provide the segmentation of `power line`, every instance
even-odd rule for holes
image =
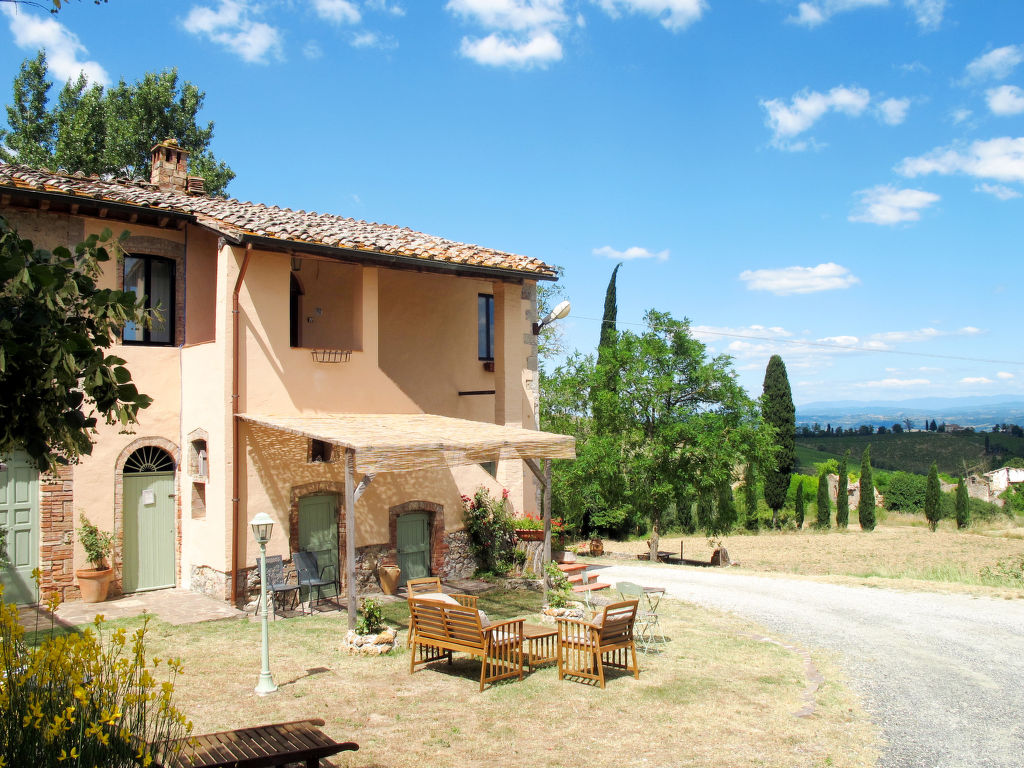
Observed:
[[[950,360],[1017,366],[1024,366],[1024,361],[994,359],[890,349],[884,349],[810,341],[805,341],[773,337],[715,331],[701,329],[700,334],[706,335],[789,344],[795,346],[812,347],[836,350],[853,351],[865,353],[878,353]],[[617,321],[616,325],[625,325],[637,327],[648,327],[647,324],[627,321]],[[598,318],[573,315],[575,319],[603,322],[603,318]]]

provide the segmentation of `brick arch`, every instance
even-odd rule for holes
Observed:
[[[292,487],[290,494],[289,519],[289,548],[292,553],[299,550],[299,538],[298,517],[300,500],[305,497],[317,495],[335,495],[338,499],[338,513],[337,517],[340,577],[344,575],[346,566],[345,559],[345,540],[344,517],[341,513],[342,498],[345,491],[345,483],[338,481],[317,481]]]
[[[443,570],[445,557],[448,550],[448,545],[445,537],[444,518],[444,506],[438,503],[424,500],[411,500],[389,508],[389,536],[388,551],[384,561],[388,564],[397,565],[397,526],[398,518],[406,514],[428,512],[430,523],[430,571],[432,575],[440,574]]]
[[[181,452],[176,443],[160,436],[149,436],[136,439],[127,445],[119,454],[115,463],[114,524],[115,545],[113,556],[115,575],[114,589],[120,593],[122,586],[123,546],[124,540],[123,485],[123,469],[128,458],[141,447],[150,446],[158,447],[170,454],[175,464],[175,515],[176,583],[181,585],[181,548],[182,542],[181,519],[181,501],[180,484]]]

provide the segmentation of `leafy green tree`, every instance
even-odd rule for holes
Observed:
[[[915,512],[923,508],[925,499],[926,479],[921,475],[900,471],[890,474],[884,490],[886,508],[894,511],[907,512]]]
[[[689,322],[674,320],[669,314],[650,310],[646,315],[644,332],[619,331],[613,345],[605,350],[605,362],[598,366],[591,356],[574,355],[554,372],[541,404],[543,426],[577,436],[577,461],[556,463],[555,508],[562,515],[582,514],[605,532],[619,535],[649,522],[652,551],[656,550],[665,514],[682,506],[693,493],[713,497],[720,483],[731,480],[733,468],[750,455],[760,459],[770,451],[769,430],[762,429],[757,407],[735,380],[728,356],[707,357],[705,346],[690,335]],[[609,426],[601,428],[593,417],[597,392]],[[617,386],[612,390],[602,387],[608,370],[618,371]]]
[[[86,173],[150,178],[152,146],[168,138],[175,138],[189,153],[190,172],[204,178],[207,192],[221,195],[235,175],[226,164],[216,159],[209,148],[213,136],[214,122],[201,126],[197,121],[206,95],[189,81],[179,82],[177,69],[145,74],[141,80],[130,84],[123,80],[108,90],[99,85],[91,85],[81,76],[65,85],[52,109],[47,108],[47,96],[50,86],[45,54],[41,51],[35,58],[24,61],[13,85],[12,104],[7,107],[9,129],[0,131],[0,159],[36,167],[63,168]]]
[[[816,508],[816,527],[820,529],[827,529],[831,527],[831,506],[828,487],[828,475],[823,468],[818,477],[817,501]]]
[[[778,512],[784,504],[790,481],[790,477],[796,465],[795,436],[795,410],[785,365],[780,355],[773,355],[768,363],[763,385],[762,410],[764,421],[773,428],[776,450],[774,460],[768,464],[764,473],[764,493],[766,502],[772,510],[772,526],[778,527]]]
[[[839,461],[836,514],[836,527],[839,529],[847,529],[849,518],[849,509],[848,486],[849,479],[848,466],[848,459],[849,451],[843,453]]]
[[[967,528],[970,524],[970,509],[968,493],[965,483],[964,478],[960,477],[957,484],[955,507],[957,528],[961,530]]]
[[[870,459],[870,445],[865,448],[862,456],[860,481],[859,486],[860,494],[858,506],[858,521],[863,531],[873,531],[876,525],[875,512],[875,496]]]
[[[744,475],[744,488],[743,493],[744,497],[745,525],[748,530],[757,531],[760,526],[760,522],[758,514],[756,476],[754,466],[754,462],[747,460]]]
[[[728,478],[721,481],[718,487],[716,509],[716,516],[713,527],[704,531],[711,538],[719,540],[730,532],[735,527],[738,517],[731,483]]]
[[[119,242],[112,242],[109,231],[88,238],[77,246],[74,254],[62,246],[51,252],[35,249],[31,241],[23,239],[0,218],[0,372],[0,456],[22,448],[43,468],[76,462],[79,456],[91,454],[93,433],[101,415],[108,424],[118,423],[127,426],[136,422],[138,411],[152,403],[148,396],[138,393],[124,360],[106,353],[127,322],[148,323],[143,303],[132,293],[98,288],[102,264],[110,260],[108,244],[119,251]]]
[[[926,484],[924,507],[925,516],[928,521],[930,530],[934,532],[941,517],[941,488],[938,476],[937,464],[933,462],[928,474]]]
[[[796,492],[795,505],[795,525],[798,530],[802,528],[805,516],[805,507],[803,481],[801,480],[798,484]]]

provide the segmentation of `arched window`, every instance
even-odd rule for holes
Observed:
[[[162,449],[155,446],[143,446],[132,453],[124,463],[123,474],[135,474],[157,472],[174,472],[175,466],[172,456]]]

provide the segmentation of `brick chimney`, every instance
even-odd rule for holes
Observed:
[[[189,152],[181,147],[175,139],[169,138],[155,145],[151,151],[152,166],[151,171],[151,182],[164,190],[186,193],[188,189],[188,179],[187,164]]]

